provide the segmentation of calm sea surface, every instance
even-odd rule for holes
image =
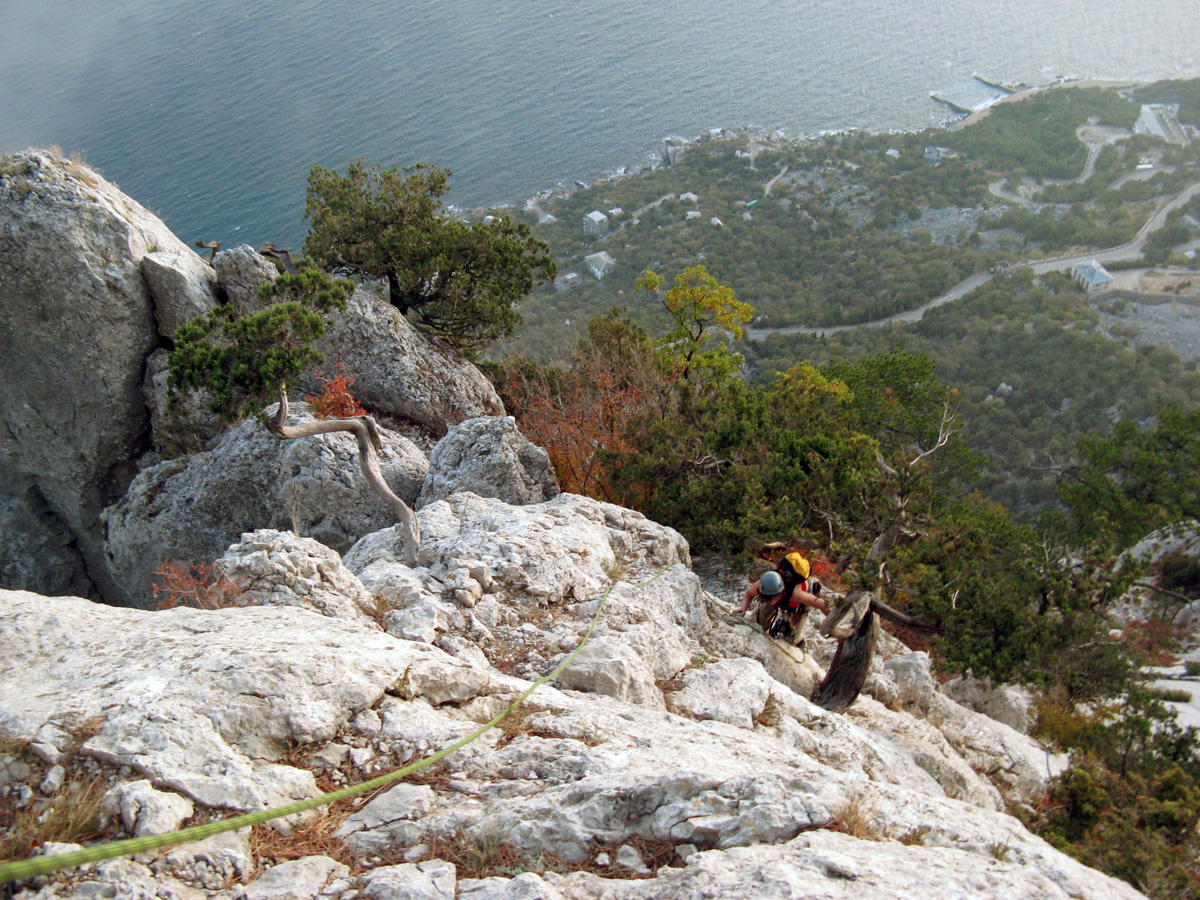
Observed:
[[[668,134],[694,135],[712,126],[759,124],[797,135],[841,128],[916,129],[944,120],[948,112],[928,94],[978,72],[997,81],[1043,83],[1059,75],[1146,79],[1200,76],[1200,0],[737,0],[290,0],[186,2],[175,0],[0,0],[0,152],[49,145],[81,151],[91,164],[164,219],[183,239],[300,245],[305,177],[311,165],[338,167],[357,156],[389,165],[428,160],[455,170],[449,201],[465,206],[510,202],[561,182],[597,178],[623,165],[641,165]]]

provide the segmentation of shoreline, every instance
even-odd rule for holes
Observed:
[[[732,127],[714,127],[691,137],[669,134],[656,143],[663,152],[647,149],[643,162],[622,164],[591,180],[575,179],[569,184],[562,182],[504,203],[466,207],[451,203],[445,208],[449,214],[464,217],[479,218],[502,211],[516,214],[528,210],[538,213],[538,204],[545,200],[563,198],[601,183],[612,183],[654,171],[662,165],[664,157],[672,148],[687,151],[713,140],[729,140],[748,135],[766,134],[762,141],[780,145],[797,145],[829,136],[862,132],[869,134],[919,134],[926,131],[955,131],[979,121],[1003,103],[1019,102],[1040,92],[1060,88],[1077,88],[1096,87],[1116,89],[1146,86],[1166,79],[1154,79],[1060,76],[1048,82],[1032,85],[1022,82],[1000,82],[975,73],[971,76],[1012,93],[974,113],[954,112],[954,106],[933,96],[935,89],[929,93],[931,101],[946,106],[952,113],[936,124],[920,129],[893,128],[872,131],[855,127],[827,129],[791,137],[784,128],[750,124]]]

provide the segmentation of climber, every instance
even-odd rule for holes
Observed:
[[[775,569],[765,573],[746,590],[740,606],[731,611],[733,615],[743,616],[755,599],[759,601],[755,616],[756,621],[766,634],[799,644],[805,618],[810,607],[827,614],[831,611],[829,605],[820,597],[821,585],[815,578],[810,578],[810,565],[799,552],[791,551],[783,556]]]

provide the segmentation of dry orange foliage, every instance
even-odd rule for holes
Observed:
[[[508,396],[520,398],[516,415],[520,430],[548,452],[563,490],[611,502],[617,502],[610,466],[614,456],[632,451],[630,426],[659,411],[666,381],[655,369],[652,358],[615,360],[595,352],[580,357],[572,369],[559,369],[552,374],[509,371]]]

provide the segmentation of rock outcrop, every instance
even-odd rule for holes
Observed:
[[[148,444],[148,414],[140,392],[146,357],[161,341],[156,321],[173,322],[187,287],[155,295],[143,277],[142,260],[155,253],[155,284],[191,284],[198,258],[162,222],[84,165],[33,151],[0,160],[0,374],[10,399],[0,411],[0,489],[9,498],[11,484],[24,495],[31,491],[72,536],[89,578],[101,595],[120,602],[128,597],[105,567],[99,511],[121,496],[135,473],[134,459]]]
[[[105,549],[109,568],[126,597],[136,605],[148,606],[153,572],[162,562],[209,563],[220,555],[238,533],[265,527],[290,528],[343,551],[361,536],[394,523],[394,515],[371,490],[360,470],[353,436],[337,433],[282,442],[253,419],[226,431],[212,449],[159,463],[139,473],[122,499],[102,513],[106,534]],[[383,430],[382,473],[400,498],[411,504],[419,492],[429,464],[423,453],[405,437]],[[313,419],[305,404],[295,404],[293,422]]]
[[[470,492],[485,497],[493,497],[514,505],[541,503],[558,495],[560,490],[547,452],[529,441],[518,429],[513,417],[477,417],[465,421],[451,428],[430,454],[430,469],[417,502],[420,507],[460,492]]]
[[[0,369],[10,400],[0,414],[0,514],[18,532],[0,531],[0,570],[3,587],[97,596],[118,605],[145,603],[146,565],[138,558],[153,536],[135,537],[136,548],[114,547],[101,520],[102,510],[124,502],[120,515],[151,497],[124,497],[139,470],[159,458],[175,461],[206,450],[223,428],[200,402],[167,409],[165,355],[180,324],[225,302],[244,313],[261,308],[258,290],[279,275],[275,263],[245,245],[219,252],[210,264],[172,234],[161,221],[85,165],[36,150],[0,159]],[[439,435],[466,418],[504,414],[497,393],[477,368],[420,334],[371,289],[360,287],[321,343],[331,369],[340,362],[353,377],[356,395],[387,420],[413,424]],[[344,506],[325,516],[312,505],[355,491],[356,466],[337,471],[347,454],[322,452],[320,461],[295,448],[283,464],[303,474],[286,480],[286,506],[301,510],[297,526],[340,550],[387,522]],[[177,548],[186,559],[202,551],[210,562],[239,531],[283,524],[273,495],[282,489],[279,480],[247,489],[245,502],[229,494],[233,516],[221,525],[200,515],[202,534]],[[186,462],[153,476],[155,485],[198,464]],[[152,566],[177,550],[162,543],[147,558]],[[408,466],[404,476],[424,478],[425,470]],[[179,524],[176,519],[154,538],[165,538]],[[411,503],[420,493],[417,489],[399,491]],[[268,510],[265,519],[241,514]],[[125,528],[109,514],[108,527]]]
[[[493,386],[474,365],[425,338],[370,286],[359,286],[349,300],[346,311],[333,318],[325,336],[314,345],[325,355],[327,370],[339,364],[354,377],[353,394],[375,415],[400,417],[420,424],[441,436],[453,425],[471,417],[504,415],[504,408]],[[310,394],[317,391],[316,381],[309,382]]]
[[[1037,747],[1015,731],[962,708],[939,692],[924,655],[889,644],[873,675],[893,708],[864,695],[845,716],[821,710],[754,659],[716,656],[714,633],[737,630],[724,616],[730,601],[704,592],[679,535],[628,510],[569,494],[527,507],[456,493],[418,511],[426,541],[419,568],[405,567],[391,528],[367,535],[340,564],[320,545],[282,533],[247,534],[225,559],[250,576],[247,609],[151,611],[105,608],[83,600],[0,591],[0,736],[33,742],[25,755],[0,757],[0,794],[38,807],[51,760],[68,774],[91,767],[107,780],[111,826],[128,832],[169,828],[188,808],[251,809],[314,793],[316,773],[339,785],[397,767],[468,736],[578,646],[604,602],[590,642],[554,684],[541,687],[510,719],[446,758],[434,778],[394,786],[353,810],[333,831],[359,869],[320,855],[277,863],[255,880],[246,845],[180,847],[156,861],[102,863],[17,892],[22,899],[205,890],[212,900],[246,896],[553,898],[742,896],[955,897],[1137,898],[1139,893],[1062,855],[1004,814],[1002,797],[1040,790],[1043,781],[993,780],[983,773],[1020,770]],[[581,871],[467,878],[455,864],[500,847],[510,868],[553,857]],[[366,615],[356,597],[376,600],[375,615]]]

